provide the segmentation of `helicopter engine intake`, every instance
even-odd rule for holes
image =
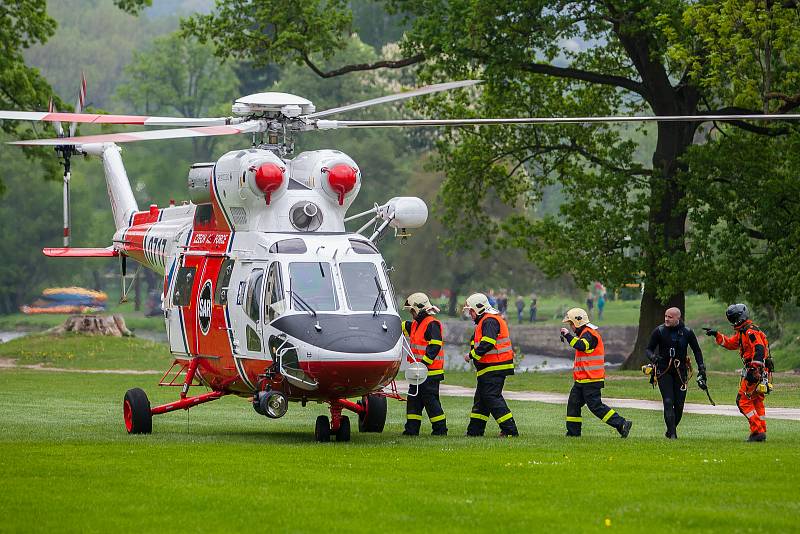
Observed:
[[[339,205],[343,205],[346,194],[353,190],[357,181],[357,169],[345,164],[338,164],[329,169],[326,167],[322,168],[322,173],[327,173],[327,182],[330,188],[338,197],[338,201]]]
[[[285,169],[272,162],[268,162],[260,165],[255,171],[253,178],[254,184],[257,189],[264,194],[266,205],[270,204],[272,193],[280,188],[284,181],[284,173]]]

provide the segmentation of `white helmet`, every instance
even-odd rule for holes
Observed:
[[[578,308],[573,308],[568,310],[563,318],[562,323],[570,323],[576,328],[590,323],[589,319],[588,314],[584,309]]]
[[[424,311],[430,314],[438,313],[441,309],[431,304],[428,296],[425,293],[419,292],[413,294],[408,297],[403,306],[403,309],[408,310],[413,310],[416,312]]]
[[[492,308],[486,295],[482,293],[476,293],[471,295],[467,299],[463,309],[466,313],[469,310],[473,310],[477,315],[481,315],[486,312],[495,314],[500,312],[493,308]]]

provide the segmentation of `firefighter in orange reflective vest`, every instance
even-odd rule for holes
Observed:
[[[604,345],[596,326],[590,323],[587,312],[580,308],[574,308],[567,311],[562,323],[568,323],[572,328],[573,332],[565,328],[561,328],[561,339],[576,349],[573,370],[574,383],[568,398],[566,422],[567,436],[576,437],[580,436],[582,423],[581,409],[585,404],[593,414],[607,424],[617,430],[621,437],[626,438],[629,434],[633,422],[624,418],[602,402],[601,391],[604,386]]]
[[[488,299],[484,294],[476,293],[469,297],[464,308],[476,324],[470,353],[464,357],[467,362],[472,361],[477,371],[477,385],[466,436],[483,436],[490,415],[495,419],[501,430],[500,436],[518,436],[518,432],[513,416],[502,395],[505,377],[514,374],[514,355],[507,324],[498,311],[490,306]]]
[[[409,394],[407,398],[407,410],[405,427],[403,435],[415,436],[419,434],[422,420],[422,412],[424,407],[432,426],[432,435],[447,435],[446,417],[439,399],[439,384],[444,378],[444,354],[442,325],[433,315],[440,310],[432,305],[427,295],[423,293],[414,293],[408,297],[403,308],[410,311],[413,320],[402,322],[402,330],[409,338],[412,356],[407,356],[408,362],[420,361],[426,365],[428,372],[426,380],[418,386],[409,386]],[[414,396],[412,389],[417,391]]]
[[[750,428],[750,435],[746,441],[761,442],[766,441],[766,428],[764,398],[770,387],[769,375],[775,368],[769,355],[768,342],[764,333],[748,317],[748,310],[745,304],[733,304],[726,309],[726,317],[734,327],[735,333],[729,337],[711,329],[706,329],[706,334],[715,338],[716,343],[729,350],[739,350],[743,365],[742,377],[736,399],[739,410],[748,420]]]

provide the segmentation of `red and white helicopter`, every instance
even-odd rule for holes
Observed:
[[[317,441],[350,440],[350,420],[341,414],[345,408],[358,414],[359,431],[382,432],[386,420],[387,397],[400,398],[392,385],[407,349],[401,330],[401,320],[386,266],[374,242],[391,227],[399,236],[426,223],[428,208],[419,197],[396,197],[363,213],[344,217],[360,189],[362,177],[357,163],[338,150],[306,151],[291,159],[294,133],[341,128],[662,121],[757,120],[800,118],[792,115],[752,115],[532,118],[429,120],[330,120],[326,117],[364,107],[477,84],[476,80],[445,83],[318,112],[309,100],[286,93],[258,93],[235,100],[231,118],[183,118],[82,114],[85,80],[75,113],[0,111],[0,119],[54,122],[59,138],[18,141],[13,144],[54,146],[64,159],[64,247],[43,249],[51,257],[121,257],[123,273],[127,256],[164,276],[163,305],[170,350],[175,360],[159,384],[182,387],[177,401],[152,407],[144,391],[136,387],[126,392],[122,409],[128,433],[151,433],[153,415],[192,407],[232,393],[250,400],[257,412],[270,418],[283,417],[290,402],[328,402],[332,418],[318,416],[314,432]],[[190,203],[139,210],[116,143],[250,133],[253,146],[225,153],[214,163],[195,163],[188,172]],[[78,154],[101,158],[116,229],[108,248],[70,248],[69,243],[69,210],[70,156]],[[74,137],[75,123],[164,126],[180,128]],[[414,363],[405,374],[414,384],[425,380],[425,365]],[[356,232],[347,232],[344,222],[369,215],[369,221]],[[212,391],[189,396],[192,385],[204,385]],[[72,121],[68,137],[63,134],[60,121]]]

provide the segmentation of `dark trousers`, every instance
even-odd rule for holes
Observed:
[[[602,402],[601,393],[603,382],[586,383],[582,384],[575,382],[570,392],[567,407],[566,427],[568,436],[580,436],[582,423],[581,410],[584,405],[598,418],[610,426],[620,431],[625,421],[623,417]]]
[[[439,385],[441,380],[428,378],[421,384],[420,384],[415,396],[410,396],[417,388],[414,386],[409,386],[409,395],[407,398],[407,412],[404,434],[418,435],[421,427],[423,409],[426,411],[432,425],[432,434],[437,435],[447,435],[447,428],[445,415],[439,399]]]
[[[668,436],[677,436],[676,429],[681,420],[687,393],[685,387],[682,391],[681,389],[686,382],[686,376],[679,370],[672,368],[658,378],[658,386],[662,397],[664,409],[664,419]]]
[[[477,385],[474,397],[474,403],[470,415],[470,419],[466,435],[473,436],[483,436],[490,415],[496,420],[502,432],[507,435],[519,435],[513,416],[502,395],[505,378],[505,375],[496,372],[483,375],[477,378]]]

